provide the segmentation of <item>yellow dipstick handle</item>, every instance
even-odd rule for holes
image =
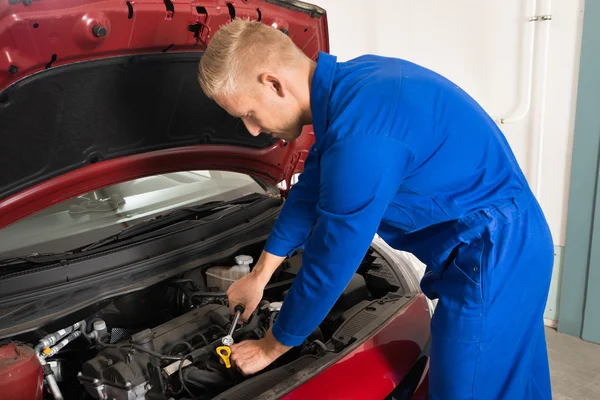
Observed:
[[[217,347],[216,351],[223,361],[227,369],[231,368],[231,364],[230,360],[231,350],[229,346],[219,346],[221,347]]]

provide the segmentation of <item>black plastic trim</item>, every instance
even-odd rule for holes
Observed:
[[[307,3],[302,1],[294,0],[263,0],[266,2],[278,6],[291,10],[301,12],[309,15],[313,18],[320,18],[326,13],[325,9],[312,4]]]
[[[420,356],[415,363],[403,379],[385,399],[386,400],[409,400],[413,398],[414,394],[418,388],[420,382],[427,365],[429,358],[428,356]]]
[[[112,251],[66,264],[55,269],[30,272],[14,279],[0,282],[0,291],[2,295],[0,311],[0,338],[23,333],[40,327],[55,319],[83,308],[101,300],[144,289],[168,278],[205,264],[223,259],[237,249],[266,240],[274,222],[280,210],[280,206],[273,205],[271,209],[245,222],[238,223],[232,228],[227,229],[222,226],[223,220],[214,222],[212,229],[218,230],[221,225],[221,231],[204,240],[205,229],[201,227],[131,246],[131,248]],[[249,230],[253,234],[249,240]]]

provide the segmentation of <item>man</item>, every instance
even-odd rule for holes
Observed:
[[[236,19],[216,33],[199,65],[199,80],[204,92],[232,115],[242,119],[252,136],[264,132],[290,142],[298,137],[304,125],[313,124],[316,141],[307,158],[303,174],[291,191],[258,262],[251,273],[228,290],[229,305],[246,304],[245,319],[256,309],[268,280],[287,254],[304,247],[303,264],[273,327],[262,340],[241,342],[232,346],[232,359],[244,374],[256,373],[303,340],[321,323],[357,269],[376,232],[392,247],[415,254],[427,267],[420,287],[429,298],[439,300],[431,325],[432,335],[429,393],[432,399],[551,399],[543,316],[553,266],[553,244],[545,218],[500,130],[476,102],[454,84],[431,71],[403,60],[368,55],[340,64],[333,55],[321,53],[316,64],[304,55],[284,33],[259,23]]]

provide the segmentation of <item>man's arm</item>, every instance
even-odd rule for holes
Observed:
[[[316,206],[319,192],[319,169],[315,153],[311,150],[305,162],[305,168],[298,181],[292,188],[289,195],[271,232],[265,248],[251,273],[247,276],[235,282],[227,292],[231,313],[237,304],[244,304],[247,308],[241,318],[242,322],[248,319],[262,298],[264,288],[275,271],[288,254],[304,244],[310,233],[316,219]]]
[[[316,154],[311,147],[311,149],[306,159],[303,173],[299,176],[299,180],[291,189],[288,197],[271,232],[265,247],[265,251],[276,256],[283,257],[289,255],[295,250],[303,245],[309,236],[316,219],[316,206],[319,195],[319,167]]]
[[[274,325],[262,340],[241,342],[232,346],[232,360],[244,374],[252,374],[261,370],[294,346],[299,345],[321,323],[353,276],[374,237],[384,212],[400,185],[413,159],[412,153],[398,142],[385,136],[362,135],[341,140],[326,151],[321,160],[320,197],[317,209],[317,221],[306,245],[303,257],[303,264],[289,292],[284,299],[283,306]]]
[[[320,197],[317,209],[317,221],[303,253],[303,264],[292,287],[287,295],[272,331],[274,338],[285,346],[295,346],[301,344],[323,320],[343,291],[356,271],[374,237],[386,209],[402,182],[413,159],[412,152],[396,140],[383,135],[373,134],[357,134],[340,140],[325,152],[321,160]]]

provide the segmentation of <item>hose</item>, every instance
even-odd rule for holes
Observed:
[[[192,283],[192,287],[197,288],[195,281],[189,278],[179,278],[177,279],[173,279],[169,281],[169,283],[177,285],[188,283]]]
[[[47,362],[41,354],[37,353],[37,356],[44,372],[44,378],[47,383],[52,394],[55,400],[65,400],[62,394],[51,369],[47,367]]]
[[[230,323],[229,319],[218,313],[213,310],[207,311],[207,315],[210,321],[214,324],[218,325],[223,328],[226,328]]]
[[[43,338],[40,341],[35,347],[35,350],[42,350],[55,344],[61,339],[67,335],[80,328],[82,324],[85,324],[85,320],[81,320],[65,328],[51,334],[47,335]]]
[[[185,361],[188,357],[192,357],[192,361],[193,359],[192,353],[191,353],[187,355],[181,360],[181,361],[179,365],[178,372],[179,379],[182,386],[189,395],[191,396],[192,400],[197,400],[195,396],[192,393],[187,386],[185,381],[183,377],[183,365]]]
[[[82,331],[74,331],[65,338],[62,340],[57,344],[51,348],[49,353],[44,353],[43,357],[51,357],[55,355],[56,354],[69,343],[77,338],[82,335]]]
[[[47,375],[46,380],[49,386],[55,400],[62,400],[64,399],[56,381],[56,380],[53,375]]]
[[[92,341],[90,337],[88,336],[87,331],[87,324],[85,320],[82,320],[81,323],[79,330],[84,337],[85,337],[88,342],[88,344],[92,344]],[[93,324],[93,323],[94,322],[90,323]]]
[[[193,366],[189,366],[185,371],[183,375],[185,382],[196,383],[202,385],[206,387],[218,387],[224,385],[228,383],[227,379],[220,374],[215,372],[205,371]]]

